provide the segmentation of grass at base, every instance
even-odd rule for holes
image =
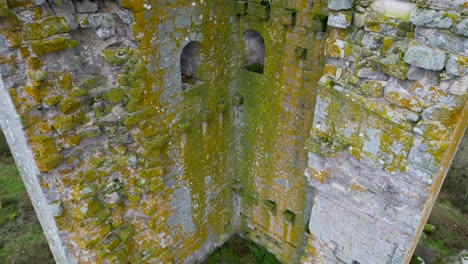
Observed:
[[[31,264],[42,263],[40,264],[54,263],[53,259],[46,240],[36,216],[30,200],[14,162],[11,157],[0,156],[0,255],[0,263]]]
[[[221,247],[216,250],[209,258],[201,264],[240,264],[238,263],[247,264],[281,264],[273,254],[269,252],[263,247],[259,246],[251,241],[246,240],[237,235],[235,235]]]
[[[462,249],[468,249],[468,215],[462,213],[460,209],[451,204],[443,192],[441,192],[429,218],[428,223],[436,227],[436,231],[431,234],[423,234],[415,251],[415,255],[421,256],[425,261],[426,263],[441,264],[446,263],[445,259],[450,256],[457,255]],[[419,262],[411,262],[415,264]]]

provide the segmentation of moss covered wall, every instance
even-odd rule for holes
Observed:
[[[159,5],[155,2],[123,1],[119,3],[110,1],[77,3],[63,1],[35,5],[31,2],[8,2],[2,23],[2,77],[24,125],[24,131],[35,156],[35,162],[41,172],[39,179],[48,203],[55,208],[55,223],[60,231],[60,235],[69,252],[69,262],[147,262],[182,263],[200,259],[228,238],[237,228],[231,223],[234,213],[231,185],[235,174],[235,146],[233,114],[231,100],[236,82],[239,48],[234,3],[223,4],[219,2],[187,2]],[[202,82],[184,90],[181,82],[180,57],[183,48],[190,41],[200,41],[199,64],[196,75]]]
[[[435,1],[428,4],[393,1],[183,1],[167,2],[126,0],[116,1],[0,1],[0,72],[3,82],[0,121],[28,187],[58,263],[149,263],[192,263],[200,260],[236,232],[266,247],[285,263],[356,263],[401,263],[407,260],[426,219],[465,126],[466,102],[466,4],[450,1]],[[246,60],[242,37],[245,30],[257,30],[266,44],[263,74],[244,70]],[[191,41],[198,42],[198,63],[194,76],[182,85],[180,58],[183,48]],[[395,7],[406,12],[394,14]]]
[[[308,222],[310,212],[312,191],[303,175],[306,165],[307,154],[304,147],[311,124],[318,79],[323,68],[322,46],[326,37],[323,26],[323,19],[327,13],[326,5],[317,1],[313,3],[305,1],[272,2],[269,8],[269,18],[265,19],[260,11],[266,6],[249,1],[246,15],[241,18],[241,29],[255,29],[264,36],[266,46],[264,72],[260,74],[242,70],[239,75],[239,92],[244,102],[242,106],[243,122],[240,132],[241,144],[240,177],[243,185],[241,209],[242,229],[252,240],[265,246],[286,263],[297,263],[304,249]]]

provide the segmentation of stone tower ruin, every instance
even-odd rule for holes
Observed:
[[[282,0],[172,0],[168,1],[140,0],[101,1],[80,0],[0,0],[0,125],[5,134],[57,263],[198,263],[236,233],[264,246],[284,263],[408,263],[467,124],[468,48],[468,2],[464,0]]]

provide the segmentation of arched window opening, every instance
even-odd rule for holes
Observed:
[[[196,72],[197,66],[199,62],[198,53],[200,49],[200,43],[196,41],[190,41],[184,48],[182,52],[180,60],[180,64],[182,84],[183,90],[187,89],[196,84],[200,83],[200,80],[196,78]]]
[[[243,35],[243,39],[245,46],[245,57],[246,65],[244,68],[250,71],[263,74],[264,63],[265,51],[265,45],[264,40],[260,33],[254,30],[246,30]]]

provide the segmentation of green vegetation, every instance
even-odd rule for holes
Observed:
[[[422,257],[426,263],[445,263],[444,259],[457,254],[462,250],[468,248],[468,219],[467,215],[462,213],[460,209],[454,206],[447,198],[447,194],[442,191],[433,209],[428,221],[429,224],[435,226],[435,230],[433,231],[426,228],[420,240],[414,255],[413,259],[415,259],[417,255]],[[411,262],[415,264],[419,262]]]
[[[46,240],[44,236],[22,181],[12,157],[3,155],[0,155],[0,251],[0,263],[10,264],[11,263],[19,264],[38,263],[54,263]]]
[[[220,248],[219,248],[202,264],[236,264],[240,263],[253,264],[281,264],[272,253],[268,252],[265,248],[260,246],[256,244],[251,241],[247,241],[237,235],[235,235],[227,242]]]

